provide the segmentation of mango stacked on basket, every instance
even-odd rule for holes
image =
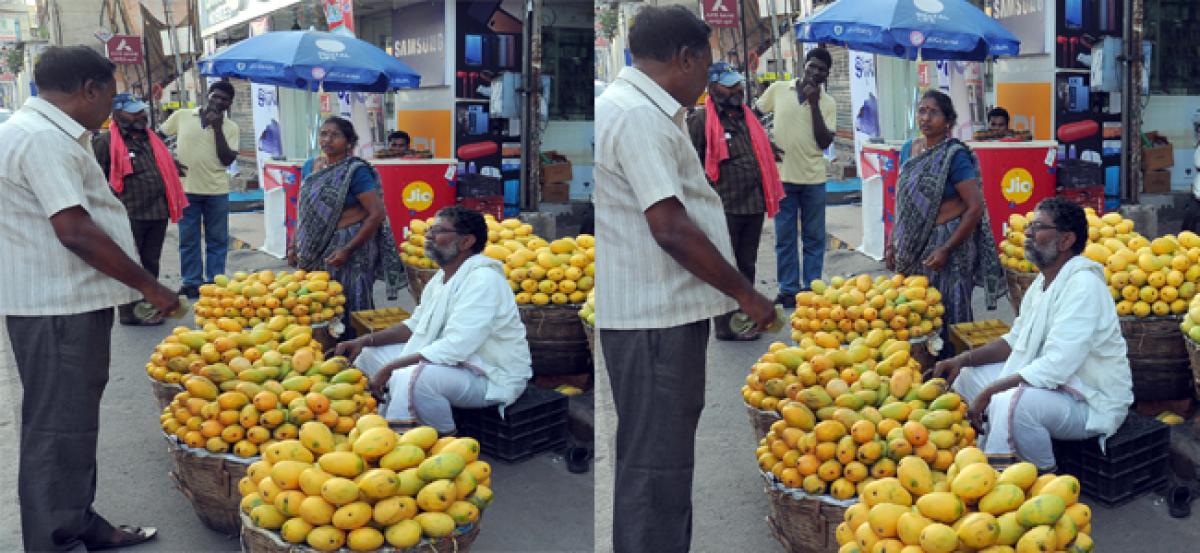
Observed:
[[[1200,347],[1200,294],[1191,298],[1188,311],[1180,323],[1180,328],[1185,338],[1191,340],[1193,346]]]
[[[1114,243],[1108,245],[1089,244],[1084,251],[1085,256],[1104,264],[1110,291],[1115,301],[1118,315],[1139,317],[1181,315],[1187,312],[1189,303],[1196,295],[1200,279],[1200,237],[1188,231],[1176,235],[1166,235],[1150,241],[1134,239],[1124,248]]]
[[[1079,502],[1080,484],[1074,476],[1047,474],[1039,477],[1035,466],[1028,462],[1017,463],[999,472],[988,464],[985,455],[976,447],[960,449],[946,473],[940,476],[919,457],[906,457],[899,464],[896,477],[882,478],[866,486],[860,502],[848,508],[836,531],[841,553],[863,553],[877,551],[944,553],[959,551],[976,551],[980,553],[1089,552],[1093,550],[1090,507]]]
[[[318,421],[343,436],[352,430],[358,417],[376,411],[376,401],[367,391],[368,379],[360,370],[351,367],[344,357],[323,358],[318,342],[311,341],[310,327],[293,326],[286,331],[293,336],[281,344],[271,341],[254,344],[254,339],[265,340],[270,334],[257,329],[232,336],[215,331],[210,342],[208,332],[181,330],[171,336],[178,341],[161,344],[153,356],[169,357],[167,363],[196,357],[185,366],[187,373],[179,376],[178,381],[184,388],[163,411],[160,419],[161,429],[188,447],[203,448],[215,453],[231,452],[239,457],[254,457],[265,446],[275,441],[296,438],[300,425],[310,421]],[[170,382],[180,373],[159,374]]]
[[[266,270],[254,273],[237,272],[231,277],[219,274],[211,284],[202,285],[199,290],[200,296],[195,305],[195,324],[202,327],[210,323],[218,323],[222,319],[233,320],[238,328],[252,327],[276,317],[284,317],[287,322],[307,325],[327,321],[343,314],[345,299],[342,283],[330,279],[329,273],[324,271],[277,272]]]
[[[594,288],[588,291],[587,297],[585,302],[579,311],[579,315],[586,325],[593,327],[595,326],[595,291]]]
[[[479,445],[473,438],[439,437],[432,427],[417,427],[400,435],[388,428],[385,420],[375,414],[362,417],[342,442],[323,425],[311,421],[301,426],[298,439],[285,440],[264,448],[264,458],[252,464],[238,485],[243,497],[241,507],[256,527],[277,531],[286,543],[305,543],[321,551],[332,551],[344,546],[356,551],[378,550],[386,544],[399,549],[414,547],[426,538],[435,539],[453,535],[479,520],[481,513],[492,501],[490,465],[478,459]]]
[[[489,244],[482,253],[504,263],[506,273],[519,305],[582,304],[594,285],[594,251],[595,241],[593,235],[583,234],[576,237],[565,237],[547,243],[539,238],[522,243],[515,240],[505,240],[498,244]]]
[[[792,339],[798,343],[821,332],[833,335],[838,343],[849,343],[873,330],[882,330],[887,337],[907,340],[930,334],[941,328],[944,309],[939,291],[929,285],[927,277],[895,275],[891,277],[879,276],[873,279],[868,274],[849,278],[835,277],[827,284],[819,280],[811,282],[812,290],[796,294],[797,306],[791,317]]]
[[[919,365],[908,356],[908,342],[880,339],[878,355],[866,344],[854,344],[848,349],[796,348],[777,343],[755,365],[742,392],[748,404],[768,410],[777,410],[782,416],[761,441],[755,453],[761,470],[772,473],[782,484],[815,495],[828,493],[839,500],[861,494],[864,486],[878,479],[896,475],[897,463],[909,456],[918,456],[940,471],[948,470],[958,449],[974,444],[975,432],[965,419],[966,406],[956,393],[948,392],[945,380],[938,378],[922,383]]]
[[[1092,208],[1085,208],[1088,224],[1088,243],[1104,245],[1111,253],[1117,246],[1112,240],[1135,250],[1142,245],[1149,245],[1148,241],[1134,230],[1134,221],[1122,217],[1119,213],[1108,213],[1099,217]],[[1040,272],[1025,257],[1024,248],[1026,227],[1035,214],[1031,211],[1024,215],[1018,214],[1010,214],[1006,228],[1005,240],[1001,242],[999,255],[1002,265],[1014,271],[1024,273],[1033,273]]]

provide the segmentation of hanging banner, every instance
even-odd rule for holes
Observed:
[[[355,33],[355,29],[353,15],[353,0],[324,0],[323,2],[329,31],[344,33],[353,36]]]
[[[879,106],[877,95],[875,58],[874,54],[851,50],[849,59],[850,77],[850,97],[851,101],[854,133],[855,160],[861,159],[862,146],[872,138],[880,137]],[[860,166],[859,171],[862,178],[862,170]]]
[[[251,88],[253,106],[252,110],[256,152],[257,172],[260,183],[264,182],[263,170],[264,164],[273,159],[282,159],[284,154],[282,144],[282,131],[279,120],[279,109],[277,86],[252,83]]]

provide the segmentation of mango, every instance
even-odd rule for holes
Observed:
[[[264,456],[268,462],[274,463],[284,460],[291,460],[309,463],[312,463],[314,459],[313,455],[300,441],[293,439],[288,439],[277,442],[268,446],[263,450]]]
[[[287,520],[280,529],[280,533],[283,540],[290,543],[303,543],[307,537],[308,533],[315,527],[298,516]]]
[[[364,472],[366,464],[362,457],[352,452],[335,451],[319,456],[318,463],[323,470],[331,474],[348,478],[353,478]]]
[[[1075,504],[1078,500],[1080,492],[1080,483],[1076,477],[1069,475],[1062,475],[1056,477],[1039,490],[1039,495],[1055,495],[1063,499],[1065,505],[1069,507]]]
[[[1069,516],[1061,516],[1055,524],[1054,527],[1056,539],[1056,549],[1061,550],[1065,549],[1067,545],[1074,541],[1078,533],[1078,530]]]
[[[296,490],[287,490],[278,494],[273,504],[285,517],[290,518],[299,516],[299,511],[302,501],[307,497],[303,492]]]
[[[363,474],[357,481],[358,487],[363,496],[375,500],[383,499],[394,495],[399,488],[399,479],[394,471],[387,469],[371,469]]]
[[[416,545],[420,542],[423,531],[422,525],[415,520],[407,519],[387,527],[385,531],[385,538],[388,544],[398,549],[405,549],[410,548]]]
[[[410,468],[401,471],[397,474],[400,485],[397,493],[400,495],[415,496],[426,483],[424,480],[419,477],[417,468]]]
[[[216,400],[218,393],[218,388],[212,381],[202,376],[193,375],[182,382],[185,388],[191,397],[212,401]]]
[[[320,495],[321,491],[321,487],[324,482],[334,477],[328,473],[315,466],[310,466],[299,474],[299,489],[309,496]]]
[[[273,464],[270,475],[273,481],[284,490],[299,490],[299,479],[302,472],[311,466],[311,464],[292,460],[282,460]]]
[[[254,525],[260,528],[275,530],[279,529],[283,524],[286,519],[282,513],[273,505],[269,504],[262,504],[253,508],[250,513],[250,518]]]
[[[303,501],[301,501],[299,512],[302,519],[306,522],[314,526],[320,526],[330,524],[333,516],[336,510],[335,506],[327,501],[320,495],[307,496]]]
[[[999,529],[999,533],[996,544],[1011,546],[1015,545],[1025,532],[1025,527],[1018,522],[1016,511],[1010,511],[998,517],[997,522]]]
[[[432,456],[419,464],[418,468],[418,476],[422,479],[428,482],[441,479],[453,479],[465,468],[466,464],[464,459],[456,453],[442,453]]]
[[[916,546],[920,544],[920,534],[925,528],[934,522],[916,512],[909,510],[901,515],[897,521],[897,534],[899,539],[906,545]]]
[[[950,411],[958,409],[958,408],[961,403],[961,397],[956,393],[951,392],[940,395],[929,404],[929,410],[945,410]]]
[[[455,526],[454,519],[449,515],[443,512],[422,512],[414,517],[414,520],[420,524],[422,530],[422,534],[431,538],[438,538],[447,536],[453,533]]]
[[[398,437],[394,431],[385,427],[376,427],[361,433],[353,443],[353,451],[364,459],[371,461],[382,457],[393,450],[397,443]]]
[[[480,510],[470,502],[460,500],[453,503],[446,509],[445,513],[451,516],[454,520],[457,526],[464,526],[476,522],[480,515]]]
[[[1041,525],[1027,531],[1018,541],[1015,547],[1016,553],[1039,553],[1056,551],[1057,541],[1054,529],[1050,526],[1046,525]]]
[[[997,521],[993,515],[986,513],[972,513],[965,516],[957,526],[957,534],[961,543],[969,547],[978,549],[994,545],[999,538],[1000,530]]]
[[[479,484],[472,495],[467,498],[471,503],[478,507],[481,511],[486,509],[489,506],[493,499],[493,493],[489,487],[483,484]]]
[[[438,511],[444,511],[452,503],[457,499],[457,490],[452,480],[442,479],[431,482],[423,487],[417,494],[416,498],[418,506],[423,511],[429,512]]]
[[[360,491],[355,483],[349,479],[338,477],[327,479],[321,486],[321,497],[333,505],[338,506],[348,504],[357,500],[360,496]]]
[[[1077,528],[1082,529],[1090,524],[1092,514],[1089,506],[1082,503],[1077,503],[1067,507],[1065,512],[1072,520]]]
[[[1073,543],[1069,545],[1068,553],[1091,553],[1094,549],[1094,542],[1087,533],[1078,533]]]
[[[979,500],[978,506],[979,510],[997,516],[1017,510],[1025,500],[1022,490],[1016,484],[1002,483],[994,486],[992,490]]]
[[[237,374],[239,380],[257,384],[261,384],[267,380],[270,376],[263,369],[259,368],[260,369],[247,369]]]
[[[350,384],[340,383],[342,384],[331,384],[322,389],[321,393],[332,400],[342,400],[349,399],[358,391]]]
[[[306,540],[309,546],[319,551],[334,551],[341,548],[345,544],[346,534],[344,530],[331,526],[322,526],[313,529],[308,535]]]
[[[1024,491],[1028,490],[1037,478],[1037,467],[1033,463],[1027,462],[1019,462],[1008,467],[1003,470],[997,480],[997,484],[1014,484]]]
[[[932,492],[933,484],[933,478],[928,464],[919,457],[912,456],[902,458],[897,467],[897,477],[906,490],[917,496],[924,495]]]
[[[913,504],[913,497],[901,484],[897,478],[883,478],[870,483],[864,487],[862,499],[869,507],[883,503],[889,503],[898,505],[909,506]]]
[[[281,384],[285,390],[294,391],[304,393],[311,387],[311,381],[309,377],[297,375],[298,376],[291,376],[283,380]]]
[[[883,405],[879,408],[879,412],[883,417],[897,421],[902,422],[907,420],[912,408],[909,404],[902,402],[898,402]]]
[[[950,484],[951,491],[963,499],[969,501],[976,500],[986,495],[994,488],[997,476],[996,471],[989,465],[985,463],[974,463],[959,469],[957,474]]]
[[[320,455],[334,451],[334,446],[333,433],[325,424],[315,421],[304,422],[299,431],[299,440],[310,450],[314,453]]]
[[[394,496],[378,501],[373,508],[373,520],[378,524],[382,526],[391,526],[401,521],[410,519],[418,513],[418,507],[414,498],[406,496]]]
[[[347,547],[353,551],[374,551],[380,548],[383,544],[385,540],[384,534],[375,528],[367,527],[353,529],[348,533],[346,543]]]
[[[333,516],[332,522],[335,527],[345,530],[351,530],[365,526],[371,520],[372,514],[372,510],[370,504],[361,501],[357,501],[342,506],[337,509]]]
[[[348,360],[344,357],[338,356],[326,360],[319,365],[317,367],[319,374],[331,377],[350,367]]]
[[[924,528],[920,533],[919,542],[922,549],[927,553],[951,553],[958,547],[958,537],[954,529],[944,524],[936,523],[932,523]]]
[[[478,482],[470,471],[463,470],[453,479],[455,486],[458,499],[465,499],[473,493],[478,485]]]
[[[257,492],[253,492],[243,496],[239,504],[240,510],[248,515],[256,506],[267,504]]]
[[[906,368],[901,369],[896,369],[890,377],[889,384],[891,393],[897,397],[904,397],[908,392],[913,383],[914,379],[912,372]],[[890,358],[883,363],[889,363]]]
[[[1056,495],[1039,495],[1026,500],[1018,509],[1018,515],[1017,519],[1023,526],[1030,527],[1046,525],[1048,527],[1056,523],[1066,509],[1066,505],[1062,498]]]
[[[943,430],[948,428],[956,422],[951,412],[947,411],[929,411],[920,418],[920,423],[930,430]]]
[[[948,391],[949,387],[945,380],[941,378],[935,378],[921,384],[917,390],[917,398],[923,401],[932,401]]]
[[[379,459],[379,467],[399,471],[412,467],[418,466],[426,458],[423,450],[415,445],[411,444],[399,444],[391,451]]]
[[[868,513],[868,523],[876,535],[881,538],[893,538],[898,536],[897,527],[900,516],[906,513],[910,512],[909,507],[901,505],[897,505],[886,503],[879,503],[872,507]]]
[[[916,504],[920,514],[935,521],[950,524],[960,519],[965,511],[965,507],[962,501],[957,495],[947,492],[933,492],[917,499]]]
[[[340,371],[330,379],[330,382],[334,384],[344,383],[349,384],[356,384],[364,375],[361,370],[354,368],[349,368]]]
[[[878,536],[875,535],[869,524],[864,524],[855,530],[855,537],[856,541],[859,546],[861,551],[873,551],[879,540]]]

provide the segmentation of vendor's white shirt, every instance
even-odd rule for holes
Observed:
[[[1010,332],[1002,337],[1013,349],[1004,366],[1003,375],[1019,374],[1031,385],[1047,389],[1061,388],[1078,393],[1088,404],[1087,431],[1111,436],[1120,426],[1133,399],[1131,373],[1126,354],[1126,346],[1101,265],[1081,256],[1075,256],[1065,264],[1048,289],[1044,291],[1044,275],[1039,274],[1022,300],[1020,312]]]
[[[450,366],[464,366],[480,370],[488,378],[487,400],[511,404],[521,395],[532,373],[530,356],[524,325],[520,318],[514,295],[498,261],[479,254],[468,257],[448,282],[444,282],[444,273],[439,269],[421,293],[421,300],[412,317],[404,322],[413,333],[404,350],[403,355],[418,353],[432,363]]]

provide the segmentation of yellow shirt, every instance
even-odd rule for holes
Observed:
[[[811,107],[807,103],[801,104],[796,95],[797,80],[774,82],[757,101],[757,108],[764,113],[774,113],[774,142],[785,151],[780,169],[781,180],[791,184],[823,184],[827,181],[823,152],[814,138]],[[827,129],[832,132],[836,130],[836,100],[824,91],[820,93],[819,108]]]
[[[228,166],[221,163],[216,152],[215,137],[212,127],[201,127],[199,111],[195,109],[180,109],[171,115],[160,127],[163,132],[177,137],[176,153],[180,163],[187,167],[187,173],[182,180],[186,192],[191,194],[214,195],[228,194],[230,190],[230,177],[226,170]],[[239,126],[227,116],[222,123],[222,130],[228,146],[234,151],[238,150]]]

